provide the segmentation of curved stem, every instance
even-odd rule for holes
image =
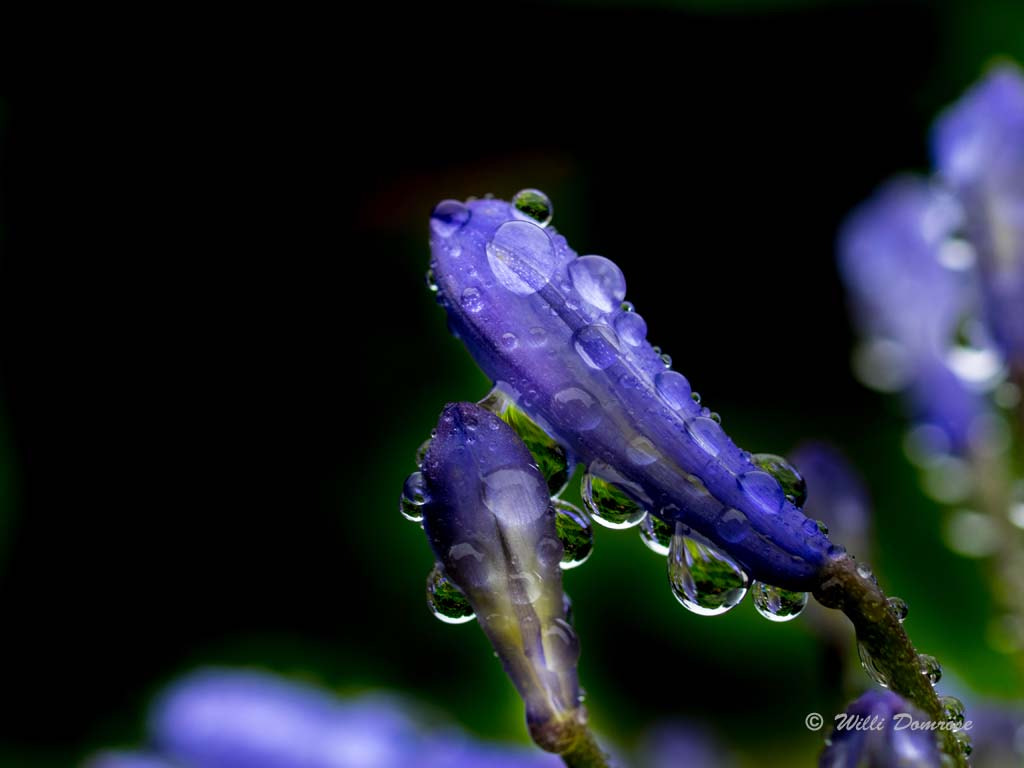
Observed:
[[[863,644],[877,667],[887,680],[891,689],[904,697],[924,712],[934,722],[945,722],[947,716],[929,678],[922,673],[918,653],[899,620],[890,609],[885,594],[872,577],[865,578],[858,574],[856,562],[852,557],[844,556],[833,561],[825,570],[821,584],[814,592],[816,598],[824,606],[842,610],[854,625],[859,643]],[[942,751],[953,759],[953,765],[966,768],[968,764],[952,731],[939,729],[936,733]]]
[[[567,768],[608,768],[610,764],[607,757],[599,747],[591,731],[584,727],[580,732],[578,738],[569,749],[560,755]]]

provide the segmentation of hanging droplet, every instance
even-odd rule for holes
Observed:
[[[887,599],[887,604],[890,611],[897,619],[901,624],[906,619],[909,610],[906,602],[902,599],[898,597],[891,597]]]
[[[806,503],[807,493],[806,481],[793,465],[783,457],[768,453],[759,453],[751,456],[751,460],[760,468],[774,477],[782,488],[786,498],[798,507],[802,507]]]
[[[595,521],[606,527],[614,529],[625,529],[639,524],[647,513],[646,509],[631,498],[618,484],[604,480],[588,471],[583,476],[581,492],[584,503]]]
[[[720,425],[722,422],[721,414],[711,411],[708,416],[711,420]]]
[[[428,451],[432,441],[432,438],[427,438],[418,448],[415,455],[415,462],[417,467],[422,469]]]
[[[532,221],[543,227],[551,222],[553,215],[553,208],[550,200],[544,192],[536,189],[528,188],[517,192],[512,199],[514,215],[521,219]]]
[[[547,233],[535,224],[525,221],[510,221],[501,225],[486,246],[488,262],[494,275],[503,287],[518,295],[531,295],[547,285],[555,269],[555,253]]]
[[[460,624],[468,622],[474,619],[475,615],[467,598],[445,575],[440,565],[435,564],[427,579],[426,591],[428,606],[435,617],[443,622],[451,624]]]
[[[693,391],[691,394],[691,398],[695,403],[700,404],[701,402],[701,396],[699,392]]]
[[[918,659],[921,671],[929,680],[934,687],[941,679],[942,675],[942,667],[938,660],[933,656],[926,654],[919,654]]]
[[[611,366],[618,359],[618,340],[614,330],[603,324],[591,324],[579,328],[573,335],[572,339],[575,350],[586,364],[590,367],[597,370],[604,370]]]
[[[692,391],[689,383],[685,376],[675,371],[664,371],[658,373],[655,378],[655,386],[658,393],[672,409],[679,410],[691,399]]]
[[[455,200],[444,200],[437,205],[432,212],[430,222],[431,230],[440,237],[449,237],[459,229],[469,220],[471,213],[469,208],[464,204]]]
[[[858,653],[862,666],[872,680],[879,685],[885,688],[889,688],[889,681],[888,677],[877,665],[874,659],[863,642],[858,642]]]
[[[625,312],[614,319],[614,326],[616,331],[620,338],[627,344],[635,347],[641,345],[646,338],[647,330],[647,326],[645,320],[638,314],[634,312]]]
[[[623,273],[615,263],[604,257],[596,255],[586,255],[578,258],[569,263],[568,272],[574,288],[582,299],[602,312],[610,312],[620,305],[625,295],[626,285]]]
[[[808,601],[808,593],[790,591],[755,581],[751,588],[755,608],[760,615],[773,622],[784,622],[796,618],[806,606]]]
[[[671,368],[672,362],[672,357],[666,353],[661,353],[660,358],[665,368]]]
[[[969,757],[973,751],[973,745],[969,736],[966,731],[961,730],[954,732],[953,736],[961,752],[965,757]]]
[[[554,495],[564,489],[570,477],[570,463],[565,449],[530,419],[528,415],[514,404],[506,402],[502,411],[498,414],[517,434],[531,453],[548,485],[550,492]]]
[[[425,280],[429,291],[436,293],[439,291],[439,287],[437,283],[435,273],[433,268],[429,268],[425,276]]]
[[[668,556],[668,577],[675,597],[685,608],[700,615],[712,616],[724,613],[740,602],[746,594],[749,580],[744,571],[724,553],[708,545],[701,543],[682,534],[683,527],[679,524],[672,539]]]
[[[410,521],[420,523],[423,519],[423,507],[428,500],[423,473],[418,471],[409,475],[405,482],[400,500],[399,509],[404,518]]]
[[[963,702],[959,699],[953,696],[942,696],[940,699],[946,721],[951,722],[956,729],[962,728],[965,722],[965,708]]]
[[[650,550],[661,556],[668,556],[676,523],[668,522],[652,514],[648,514],[640,524],[639,529],[641,540]]]
[[[763,471],[756,470],[739,475],[738,482],[740,487],[746,495],[753,499],[764,511],[770,514],[778,514],[782,508],[785,500],[784,492],[779,482],[771,475]]]
[[[592,526],[589,518],[585,512],[574,505],[561,499],[553,499],[552,504],[555,510],[555,528],[563,547],[563,553],[560,565],[563,570],[571,569],[583,564],[589,557],[593,550],[594,535]]]
[[[871,568],[865,563],[858,563],[856,570],[859,577],[867,581],[875,581]]]

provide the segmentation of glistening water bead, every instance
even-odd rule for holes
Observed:
[[[646,509],[637,503],[623,490],[615,484],[594,475],[589,471],[583,476],[581,492],[584,503],[595,521],[606,527],[614,529],[623,529],[632,527],[640,523],[647,513]]]
[[[874,659],[863,642],[858,642],[858,654],[862,666],[871,679],[884,688],[889,688],[889,679],[877,665]]]
[[[527,188],[520,191],[514,195],[511,202],[516,216],[523,219],[533,221],[543,227],[550,223],[553,217],[553,207],[549,198],[544,192],[531,188]]]
[[[668,557],[668,577],[674,596],[685,608],[699,615],[712,616],[724,613],[742,601],[747,592],[749,579],[742,569],[724,553],[711,546],[697,541],[684,535],[682,525],[678,525],[672,540]]]
[[[798,507],[802,507],[806,501],[807,495],[806,481],[793,465],[784,458],[775,454],[759,453],[751,456],[752,462],[776,479],[781,487],[786,498]]]
[[[784,622],[796,618],[804,609],[808,602],[808,593],[790,591],[755,581],[751,589],[755,608],[760,615],[773,622]]]
[[[652,514],[648,514],[643,520],[639,526],[640,537],[645,546],[653,552],[661,556],[668,556],[674,531],[674,523],[667,522]]]
[[[406,519],[413,522],[422,522],[423,516],[423,506],[427,500],[424,478],[421,472],[417,471],[409,475],[406,479],[400,499],[399,510]]]
[[[555,528],[558,536],[563,546],[563,553],[560,565],[563,570],[571,569],[583,564],[592,553],[594,540],[593,529],[589,519],[585,512],[569,502],[559,499],[553,499],[552,504],[555,511]]]
[[[428,606],[435,617],[445,623],[452,624],[462,624],[473,620],[475,615],[467,598],[445,575],[441,567],[437,563],[427,577],[426,592]]]

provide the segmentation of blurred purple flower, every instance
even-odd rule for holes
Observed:
[[[548,215],[531,216],[516,206],[494,198],[463,203],[450,200],[437,205],[431,219],[432,273],[451,328],[498,387],[589,470],[585,496],[589,496],[593,478],[611,488],[608,496],[622,496],[641,510],[611,523],[618,528],[641,522],[644,510],[671,524],[678,522],[683,535],[724,549],[751,577],[788,589],[809,590],[830,553],[831,542],[808,523],[776,478],[763,470],[724,433],[717,417],[697,402],[685,377],[670,369],[670,360],[646,341],[646,323],[624,299],[627,285],[620,269],[608,259],[594,255],[579,257],[548,223]]]
[[[991,703],[976,705],[972,704],[969,711],[973,726],[969,732],[973,748],[971,755],[972,764],[977,768],[1018,768],[1024,764],[1024,710],[1019,706],[998,706]]]
[[[736,764],[735,760],[724,746],[707,730],[699,726],[682,722],[662,723],[652,729],[644,738],[638,750],[638,764],[647,768],[676,768],[680,766],[715,766],[715,768],[730,768]]]
[[[838,449],[824,442],[807,442],[800,445],[788,457],[803,476],[807,485],[807,500],[803,509],[808,516],[821,521],[828,527],[831,538],[864,557],[870,551],[869,538],[871,523],[871,509],[867,491],[860,476]]]
[[[586,719],[581,705],[576,667],[580,649],[576,633],[565,618],[560,565],[563,554],[547,485],[528,450],[511,427],[494,414],[475,404],[460,403],[445,407],[422,466],[427,496],[423,509],[423,527],[445,574],[467,597],[481,625],[525,703],[532,737],[548,751],[564,751],[566,738],[571,744]]]
[[[933,136],[933,147],[936,165],[942,178],[957,195],[965,215],[964,229],[978,257],[988,321],[1005,354],[1019,368],[1024,368],[1024,76],[1017,67],[1006,65],[995,69],[938,119]]]
[[[820,768],[939,768],[941,760],[934,733],[928,730],[915,730],[905,725],[907,714],[914,722],[927,722],[928,718],[893,692],[873,690],[866,693],[850,705],[843,716],[838,719],[819,763]]]

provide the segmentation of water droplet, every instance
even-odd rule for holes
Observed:
[[[592,526],[589,518],[585,512],[574,505],[560,499],[553,499],[552,504],[555,510],[555,528],[563,548],[561,563],[561,568],[565,570],[571,569],[583,564],[590,556],[593,550],[594,535]]]
[[[973,746],[970,737],[964,730],[953,732],[953,736],[956,741],[959,748],[964,756],[970,756],[973,751]]]
[[[742,490],[766,512],[770,514],[778,514],[782,508],[786,497],[779,482],[769,473],[757,469],[743,474],[737,479]]]
[[[635,312],[635,308],[634,304],[630,301],[623,301],[620,305],[621,311],[627,313]]]
[[[625,529],[639,524],[647,513],[646,509],[635,501],[618,483],[610,482],[594,475],[589,471],[584,474],[582,483],[581,494],[585,505],[591,513],[593,519],[606,527],[616,529]]]
[[[715,524],[718,535],[727,542],[736,543],[743,539],[748,533],[750,528],[749,521],[746,515],[738,509],[731,508],[723,511]]]
[[[429,498],[425,486],[425,479],[422,472],[414,472],[407,477],[400,500],[399,509],[404,518],[413,522],[421,522],[423,518],[423,507]]]
[[[517,434],[530,452],[547,484],[549,492],[553,494],[560,492],[568,482],[570,474],[570,463],[565,449],[534,422],[528,416],[523,410],[509,402],[499,415]]]
[[[471,313],[478,313],[483,309],[484,303],[480,291],[474,287],[468,287],[462,292],[461,299],[461,304],[464,309]]]
[[[467,598],[445,575],[440,565],[435,564],[434,568],[427,577],[426,592],[428,606],[435,617],[443,622],[451,624],[461,624],[471,621],[476,617]]]
[[[898,597],[891,597],[887,599],[887,604],[890,611],[897,619],[901,624],[906,619],[909,609],[907,603],[902,599]]]
[[[700,404],[701,402],[701,396],[699,392],[693,391],[691,394],[691,398],[695,403]]]
[[[824,535],[829,535],[829,527],[825,523],[825,522],[821,520],[817,520],[816,523],[819,532]]]
[[[415,460],[416,466],[422,469],[428,451],[432,441],[432,439],[428,437],[418,448],[415,455]]]
[[[885,688],[889,688],[889,681],[888,677],[877,665],[874,659],[863,642],[858,642],[858,653],[862,666],[872,680],[879,685]]]
[[[941,679],[942,673],[942,667],[938,660],[933,656],[926,654],[919,654],[918,659],[921,671],[929,680],[934,687]]]
[[[530,329],[528,339],[531,347],[538,348],[545,346],[547,343],[547,334],[544,328],[537,326]]]
[[[426,272],[425,279],[429,292],[437,293],[439,289],[436,279],[434,269],[431,268]]]
[[[582,299],[602,312],[612,312],[622,301],[626,291],[626,283],[622,272],[615,263],[604,257],[596,255],[587,255],[576,259],[569,264],[568,271],[573,286]]]
[[[501,338],[502,346],[507,350],[515,350],[518,346],[518,338],[512,333],[504,333]]]
[[[785,622],[797,617],[807,605],[808,599],[808,593],[790,591],[755,581],[751,589],[755,608],[760,615],[773,622]]]
[[[955,728],[962,728],[965,722],[965,707],[961,700],[953,696],[941,696],[940,701],[943,708],[944,714],[946,720],[953,723]]]
[[[527,605],[536,602],[543,592],[542,580],[538,574],[528,571],[512,572],[509,577],[509,590],[512,603],[516,605]]]
[[[653,463],[661,457],[660,453],[650,440],[646,437],[642,435],[638,435],[629,442],[626,447],[627,458],[634,464],[638,466],[645,466]]]
[[[536,555],[539,562],[547,567],[563,561],[564,549],[559,539],[548,536],[545,536],[538,541],[536,547]]]
[[[650,550],[661,556],[668,556],[675,527],[675,522],[667,522],[652,514],[648,514],[640,524],[639,529],[641,540]]]
[[[686,423],[686,431],[695,442],[708,454],[712,457],[717,456],[726,445],[728,440],[720,425],[708,418],[701,416]]]
[[[614,323],[615,329],[621,339],[627,344],[631,346],[639,346],[644,342],[647,332],[647,325],[643,318],[638,314],[634,312],[626,312],[616,317]]]
[[[601,422],[603,413],[600,403],[588,392],[576,387],[570,387],[557,392],[552,399],[552,409],[556,417],[565,422],[565,426],[577,431],[588,431],[593,429]]]
[[[430,225],[433,232],[440,237],[449,237],[459,229],[469,220],[471,213],[467,205],[455,200],[444,200],[435,207],[431,215]]]
[[[547,284],[555,268],[555,254],[547,233],[536,225],[525,221],[509,221],[500,226],[486,247],[488,262],[494,275],[503,287],[518,295],[532,295]]]
[[[781,486],[787,499],[798,507],[802,507],[805,503],[807,498],[807,490],[806,481],[794,466],[783,457],[768,453],[753,454],[751,460],[760,468],[774,477]]]
[[[534,222],[543,227],[551,222],[553,215],[553,208],[550,200],[545,193],[536,189],[528,188],[517,192],[512,199],[514,215],[521,219]]]
[[[498,520],[511,526],[528,525],[547,511],[547,502],[540,503],[538,495],[548,489],[541,487],[541,480],[535,473],[516,468],[502,468],[494,471],[482,478],[483,487],[482,500],[484,505]]]
[[[871,568],[865,563],[859,563],[856,568],[858,576],[863,579],[869,581],[875,581]]]
[[[829,557],[834,560],[842,558],[846,555],[846,548],[841,545],[830,545],[826,552]]]
[[[680,410],[691,399],[692,391],[689,383],[685,376],[675,371],[664,371],[658,373],[655,378],[655,385],[659,395],[673,410]]]
[[[983,323],[971,318],[965,318],[958,326],[954,343],[946,353],[946,364],[953,373],[971,388],[984,391],[993,388],[1005,378],[1005,362],[998,347],[989,334]]]
[[[710,412],[709,417],[711,420],[718,424],[722,424],[722,420],[720,414],[716,412]]]
[[[573,334],[573,342],[575,350],[587,365],[598,370],[605,370],[618,360],[618,340],[614,331],[609,326],[598,324],[590,324],[580,328]]]
[[[666,368],[671,368],[672,363],[672,359],[670,355],[666,353],[662,353],[659,357]]]
[[[739,566],[723,553],[712,547],[682,535],[679,525],[671,541],[668,557],[668,577],[675,597],[685,608],[700,615],[712,616],[724,613],[740,602],[746,594],[749,582],[748,577]]]

